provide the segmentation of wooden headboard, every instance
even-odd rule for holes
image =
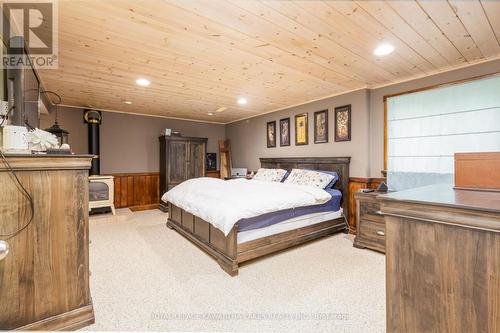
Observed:
[[[289,171],[294,168],[299,169],[333,171],[338,174],[339,178],[334,187],[342,192],[342,207],[345,215],[348,216],[349,206],[349,173],[350,157],[295,157],[291,158],[260,158],[261,168],[278,168],[285,169]]]

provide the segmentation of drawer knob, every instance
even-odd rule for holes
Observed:
[[[385,234],[385,232],[380,230],[379,230],[375,232],[378,234],[376,235],[384,236]]]

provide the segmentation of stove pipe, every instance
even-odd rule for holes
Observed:
[[[88,150],[89,154],[94,155],[89,173],[91,175],[100,175],[100,125],[102,120],[100,111],[85,109],[84,112],[84,120],[88,125]]]

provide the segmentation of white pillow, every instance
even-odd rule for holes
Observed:
[[[298,169],[293,169],[289,175],[286,179],[284,183],[300,185],[304,185],[315,186],[324,189],[334,178],[334,176],[324,173],[312,170]]]
[[[252,179],[253,180],[263,181],[274,182],[280,182],[283,178],[285,175],[287,171],[283,169],[271,169],[259,168],[257,172]]]

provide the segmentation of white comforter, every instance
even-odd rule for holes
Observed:
[[[228,235],[232,228],[240,219],[253,217],[280,210],[325,203],[332,197],[329,193],[317,187],[239,179],[226,181],[213,178],[194,178],[186,181],[178,185],[163,195],[162,200],[169,202],[208,222]]]

